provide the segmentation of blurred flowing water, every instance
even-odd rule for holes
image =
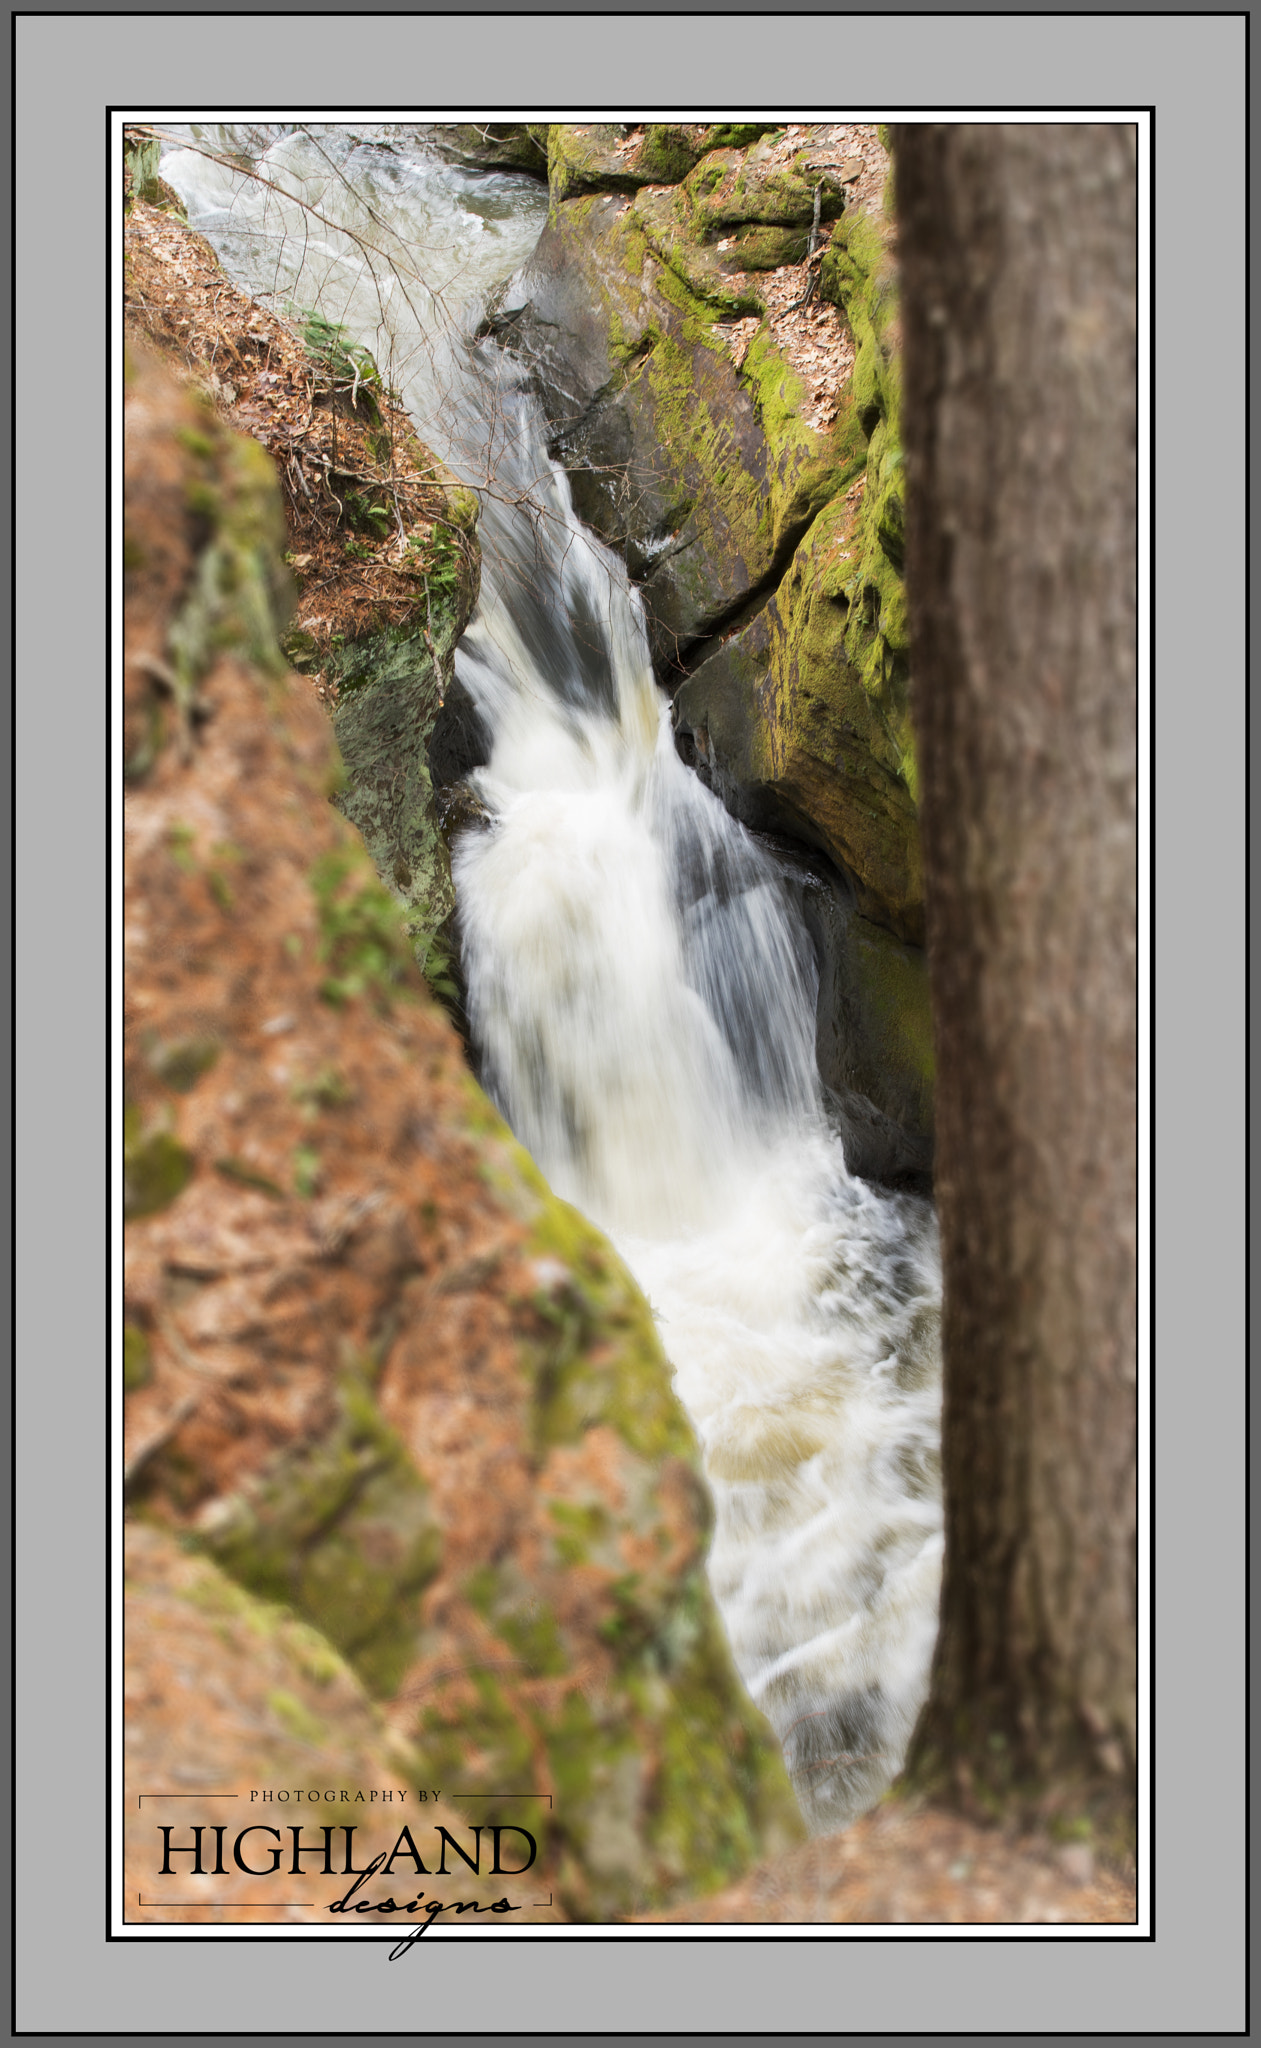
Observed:
[[[528,258],[546,215],[546,192],[530,178],[453,169],[417,130],[183,131],[249,159],[269,182],[261,185],[188,149],[168,150],[161,169],[234,278],[279,309],[316,307],[374,354],[427,440],[482,496],[483,591],[456,665],[494,735],[492,761],[475,777],[492,825],[459,838],[454,854],[470,1017],[488,1089],[555,1188],[608,1232],[647,1293],[699,1443],[716,1516],[708,1570],[739,1670],[778,1734],[805,1814],[815,1831],[835,1829],[871,1804],[898,1768],[925,1690],[936,1629],[941,1552],[937,1243],[930,1205],[854,1179],[824,1115],[813,1054],[816,972],[810,943],[768,855],[676,757],[666,700],[653,681],[638,598],[621,563],[579,525],[535,407],[511,358],[473,335],[485,302]]]

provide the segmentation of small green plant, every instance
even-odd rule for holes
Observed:
[[[412,538],[408,543],[408,551],[414,571],[424,577],[431,597],[442,599],[453,596],[458,583],[462,553],[459,536],[453,529],[438,523],[428,541]]]
[[[316,901],[320,932],[320,956],[328,971],[319,991],[324,1000],[338,1007],[363,994],[380,1009],[388,1009],[392,999],[403,991],[413,967],[397,902],[377,880],[363,877],[362,857],[349,849],[335,849],[322,856],[311,872],[311,886]]]
[[[381,426],[381,415],[377,395],[384,392],[383,382],[373,357],[367,349],[349,340],[344,329],[313,309],[290,308],[290,315],[299,322],[303,345],[310,359],[328,378],[334,393],[349,391],[352,409],[358,411],[361,404],[364,414],[373,426]]]
[[[369,533],[379,540],[387,538],[392,528],[392,518],[391,507],[378,499],[370,501],[371,496],[351,491],[346,496],[346,515],[353,527]]]
[[[448,1008],[460,1002],[460,991],[454,976],[454,964],[450,949],[437,937],[431,935],[423,947],[417,946],[418,964],[433,995]]]

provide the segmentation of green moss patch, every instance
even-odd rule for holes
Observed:
[[[319,988],[322,998],[336,1007],[364,995],[380,1010],[388,1009],[395,999],[415,992],[411,953],[397,900],[378,882],[361,847],[347,844],[322,854],[311,870],[310,882],[318,913],[320,957],[326,972]]]
[[[416,1737],[435,1767],[469,1791],[516,1782],[525,1788],[541,1751],[554,1805],[514,1803],[513,1818],[545,1841],[563,1903],[575,1919],[607,1920],[715,1889],[737,1877],[759,1855],[781,1851],[803,1838],[804,1830],[771,1730],[739,1686],[703,1577],[697,1572],[674,1584],[649,1607],[620,1609],[627,1625],[603,1633],[615,1656],[614,1676],[600,1687],[568,1688],[552,1706],[538,1693],[508,1702],[511,1669],[536,1668],[554,1658],[554,1635],[545,1615],[536,1613],[519,1633],[497,1616],[494,1575],[477,1591],[482,1610],[508,1653],[501,1668],[489,1648],[484,1666],[471,1671],[477,1700],[454,1711],[432,1704],[422,1714]]]
[[[570,1205],[550,1195],[530,1235],[529,1250],[537,1256],[561,1262],[568,1276],[561,1288],[534,1296],[534,1305],[548,1332],[535,1358],[534,1432],[539,1454],[554,1444],[578,1442],[587,1429],[597,1423],[612,1427],[635,1454],[651,1461],[673,1454],[691,1461],[695,1455],[694,1443],[682,1411],[671,1390],[669,1372],[647,1302],[605,1238]]]
[[[257,1486],[224,1504],[212,1528],[201,1532],[200,1541],[226,1572],[256,1595],[288,1606],[315,1626],[348,1659],[375,1697],[392,1696],[414,1652],[418,1625],[418,1595],[437,1569],[442,1543],[429,1508],[428,1493],[401,1440],[384,1421],[365,1382],[349,1374],[339,1389],[337,1422],[322,1439],[286,1453]]]
[[[136,1325],[128,1324],[124,1332],[124,1390],[129,1393],[147,1384],[152,1376],[151,1350],[149,1340],[144,1330]]]
[[[852,383],[854,412],[868,440],[865,493],[852,532],[844,590],[850,606],[845,653],[869,692],[880,704],[887,726],[899,749],[901,776],[913,800],[918,786],[909,710],[909,629],[904,583],[904,489],[901,436],[901,370],[898,338],[896,277],[890,216],[857,211],[837,221],[821,266],[822,295],[844,310],[858,347]]]
[[[138,1106],[130,1105],[124,1111],[124,1213],[127,1220],[149,1215],[169,1206],[186,1187],[194,1172],[194,1157],[165,1124],[146,1127]]]

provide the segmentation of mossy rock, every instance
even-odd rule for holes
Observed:
[[[901,425],[901,368],[898,341],[896,276],[890,215],[858,212],[837,222],[821,266],[822,294],[843,308],[858,345],[853,381],[854,406],[869,440],[864,497],[851,535],[850,560],[842,587],[850,608],[845,653],[897,736],[903,756],[903,777],[913,797],[918,788],[909,716],[909,627],[903,575],[904,543]]]
[[[551,1193],[530,1234],[530,1248],[537,1256],[561,1261],[569,1277],[562,1292],[538,1301],[555,1334],[536,1359],[533,1430],[538,1449],[579,1441],[589,1427],[607,1423],[640,1458],[694,1457],[694,1441],[672,1389],[648,1303],[605,1238],[576,1210]],[[616,1345],[616,1372],[609,1369],[608,1348]]]
[[[259,1596],[285,1605],[314,1625],[358,1671],[368,1691],[382,1699],[392,1695],[414,1654],[419,1627],[419,1595],[436,1571],[442,1547],[423,1483],[401,1441],[381,1418],[367,1382],[348,1374],[339,1392],[337,1421],[324,1437],[285,1453],[256,1486],[216,1506],[213,1523],[200,1532],[200,1542],[232,1578]]]
[[[346,776],[335,803],[360,832],[378,874],[403,910],[420,958],[455,908],[449,856],[439,823],[427,751],[441,704],[441,692],[453,647],[453,616],[435,622],[436,665],[421,632],[397,627],[355,642],[338,651],[330,668],[340,692],[333,722]]]
[[[737,228],[731,238],[731,247],[723,256],[733,269],[748,271],[770,271],[804,262],[808,250],[809,234],[806,228],[754,225]]]
[[[739,304],[716,270],[689,283],[686,235],[671,194],[642,197],[630,209],[611,198],[572,201],[554,210],[522,287],[531,303],[515,325],[513,346],[531,362],[556,428],[556,451],[569,473],[576,508],[606,539],[622,548],[641,587],[658,674],[665,675],[784,562],[816,513],[858,471],[865,445],[851,409],[842,405],[833,431],[819,435],[803,423],[801,383],[764,331],[736,367],[722,322]]]
[[[192,1554],[167,1531],[132,1520],[126,1530],[125,1586],[129,1659],[144,1663],[150,1644],[166,1659],[167,1682],[141,1686],[127,1718],[138,1756],[167,1783],[309,1786],[334,1789],[334,1797],[320,1801],[319,1823],[337,1828],[363,1825],[366,1810],[354,1797],[359,1787],[432,1782],[422,1758],[385,1722],[354,1671],[323,1634],[285,1607],[257,1597],[225,1575],[207,1556]],[[136,1829],[147,1833],[147,1824],[137,1816]]]
[[[742,149],[758,141],[763,135],[780,133],[779,124],[717,124],[706,130],[703,140],[703,154],[718,149]]]
[[[548,170],[548,124],[511,123],[491,124],[441,124],[433,132],[444,153],[459,163],[473,168],[519,171],[546,178]]]
[[[734,283],[732,273],[741,268],[734,255],[698,240],[677,192],[648,190],[637,194],[633,212],[653,253],[669,265],[694,297],[717,309],[724,317],[742,317],[765,312],[762,298],[748,283]]]
[[[764,131],[759,128],[719,131],[699,125],[648,123],[636,149],[622,147],[627,130],[610,124],[555,124],[548,130],[548,168],[550,197],[556,203],[597,191],[633,192],[644,186],[675,186],[684,180],[706,151],[715,147],[714,134],[720,131],[724,138],[738,132],[748,142]]]
[[[403,910],[415,957],[436,993],[459,1013],[459,994],[452,929],[455,901],[448,848],[440,822],[428,754],[446,698],[454,689],[454,648],[475,605],[480,581],[480,553],[476,533],[479,504],[475,492],[459,486],[439,464],[447,498],[444,523],[454,575],[417,607],[414,619],[327,649],[309,648],[291,636],[287,646],[296,664],[319,665],[338,693],[334,721],[344,776],[333,801],[359,830],[381,880]]]
[[[692,1433],[677,1399],[648,1304],[611,1244],[579,1212],[558,1199],[471,1076],[466,1077],[465,1122],[490,1192],[526,1225],[524,1272],[537,1274],[537,1288],[522,1299],[538,1333],[522,1342],[533,1494],[550,1537],[480,1559],[462,1580],[462,1597],[477,1619],[478,1656],[449,1696],[435,1685],[419,1709],[414,1738],[439,1775],[471,1793],[547,1783],[555,1802],[514,1803],[513,1819],[546,1840],[560,1900],[575,1919],[606,1920],[720,1886],[758,1857],[800,1839],[804,1829],[773,1734],[737,1678],[703,1573],[700,1554],[710,1521]]]
[[[722,1888],[761,1856],[783,1852],[803,1838],[805,1830],[769,1727],[742,1691],[703,1576],[695,1571],[674,1588],[671,1599],[650,1610],[628,1596],[606,1638],[617,1658],[613,1677],[579,1690],[556,1683],[554,1705],[541,1688],[528,1702],[515,1698],[488,1658],[456,1715],[438,1702],[422,1709],[414,1739],[437,1771],[469,1792],[528,1780],[540,1756],[555,1804],[513,1803],[514,1820],[548,1842],[561,1903],[579,1921],[607,1921]],[[494,1639],[541,1675],[564,1673],[567,1657],[546,1614],[528,1607],[509,1570],[487,1567],[474,1576],[469,1591]]]
[[[808,229],[814,216],[816,188],[819,194],[821,221],[835,220],[844,210],[844,191],[824,173],[809,169],[808,152],[800,152],[788,165],[774,164],[756,146],[748,151],[716,150],[705,156],[686,180],[684,188],[700,235],[710,238],[746,224]]]
[[[900,1119],[909,1129],[932,1132],[934,1067],[927,961],[922,949],[911,947],[868,919],[856,917],[852,924],[850,957],[858,1007],[874,1043],[871,1068],[879,1073],[886,1100],[895,1098]]]
[[[933,1058],[929,986],[925,953],[857,912],[851,888],[825,862],[808,863],[788,877],[814,944],[819,968],[816,1052],[820,1076],[843,1137],[848,1167],[863,1178],[930,1193],[933,1156]]]
[[[551,124],[548,133],[548,162],[549,196],[554,205],[571,198],[597,191],[635,192],[647,179],[617,149],[624,136],[620,126],[597,124]]]
[[[675,720],[725,801],[752,825],[786,832],[823,852],[854,879],[860,909],[916,945],[923,939],[922,876],[914,795],[910,725],[900,678],[880,690],[856,667],[847,649],[851,630],[845,551],[849,538],[844,499],[833,499],[810,528],[770,602],[749,626],[726,642],[685,681],[675,700]]]
[[[644,139],[636,155],[636,168],[649,184],[675,184],[685,178],[703,152],[703,144],[696,134],[681,127],[667,124],[647,124]]]

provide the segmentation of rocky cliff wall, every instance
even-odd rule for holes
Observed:
[[[877,1179],[923,1181],[931,1160],[932,1068],[903,584],[897,306],[885,153],[874,130],[806,129],[734,135],[715,148],[711,130],[553,126],[548,136],[552,210],[533,260],[493,318],[498,338],[531,365],[579,511],[625,558],[642,591],[657,676],[673,692],[676,741],[683,756],[745,823],[784,842],[820,956],[819,1062],[850,1139],[851,1165]]]

